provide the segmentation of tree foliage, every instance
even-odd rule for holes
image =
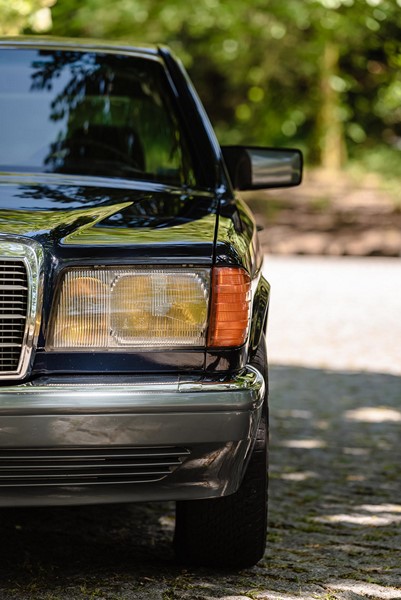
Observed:
[[[310,159],[330,167],[339,167],[348,155],[360,155],[372,148],[401,149],[401,0],[251,0],[199,0],[192,2],[185,0],[113,0],[112,4],[100,0],[59,0],[52,9],[53,34],[169,44],[186,64],[222,141],[226,143],[251,143],[300,145],[307,149]],[[1,9],[9,4],[9,0],[0,0]],[[25,0],[33,5],[44,4],[37,0]]]
[[[34,32],[44,32],[51,28],[51,15],[50,8],[54,3],[55,0],[0,0],[0,35],[16,35],[29,26]]]

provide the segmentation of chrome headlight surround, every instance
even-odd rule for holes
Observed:
[[[205,347],[206,342],[208,309],[210,290],[210,268],[200,268],[121,266],[90,266],[69,268],[63,271],[54,302],[46,351],[131,351],[142,349]]]
[[[21,342],[21,351],[17,369],[10,371],[4,371],[0,373],[0,380],[21,380],[27,375],[32,361],[32,353],[36,346],[40,327],[40,321],[43,297],[43,264],[44,254],[42,246],[37,242],[21,236],[7,235],[0,234],[0,259],[7,261],[20,260],[24,263],[27,274],[27,305],[25,327]]]

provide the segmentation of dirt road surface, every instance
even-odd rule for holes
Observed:
[[[0,599],[76,600],[80,599],[209,600],[272,600],[319,599],[324,600],[401,599],[401,432],[401,370],[400,349],[401,263],[396,259],[331,259],[267,257],[265,271],[273,286],[269,340],[271,367],[271,474],[268,546],[265,557],[256,567],[235,573],[198,569],[184,569],[175,564],[170,546],[174,519],[174,504],[38,509],[3,509],[0,513]]]

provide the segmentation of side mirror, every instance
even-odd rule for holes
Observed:
[[[298,186],[302,180],[302,174],[303,160],[301,151],[294,149],[278,149],[259,147],[229,146],[222,146],[222,152],[233,187],[239,190],[251,190]]]

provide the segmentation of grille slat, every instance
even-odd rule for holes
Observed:
[[[12,372],[17,370],[18,368],[25,330],[27,318],[28,300],[28,283],[26,265],[22,259],[8,260],[2,259],[0,262],[0,373]]]
[[[17,299],[12,299],[14,300],[1,300],[1,304],[5,305],[6,306],[12,305],[13,306],[18,306],[22,307],[25,306],[26,303]]]
[[[26,286],[24,285],[25,281],[24,279],[19,279],[7,277],[8,278],[0,278],[0,290],[14,290],[12,289],[22,290],[26,289]],[[10,285],[10,280],[14,283],[16,284],[14,285]]]
[[[29,451],[25,449],[0,449],[0,487],[16,487],[82,485],[117,484],[130,484],[144,482],[160,481],[169,475],[184,462],[190,454],[189,449],[174,447],[150,447],[128,448],[119,447],[110,449],[96,448],[50,449],[46,448]]]
[[[25,275],[23,271],[18,272],[12,271],[6,271],[4,272],[0,272],[0,281],[2,285],[9,285],[10,280],[11,281],[15,281],[17,285],[21,285],[23,288],[25,284],[25,279],[24,275]]]
[[[4,342],[3,344],[3,348],[21,348],[21,344],[14,344],[11,342]]]

